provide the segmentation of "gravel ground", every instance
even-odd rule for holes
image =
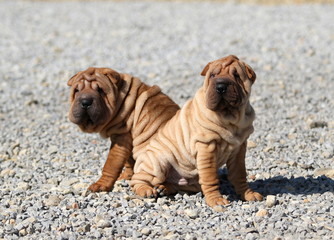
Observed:
[[[334,233],[334,144],[334,80],[333,76],[334,62],[334,5],[262,6],[225,3],[119,2],[40,2],[0,1],[0,53],[0,223],[0,238],[13,239],[149,239],[333,239]],[[249,203],[238,200],[226,179],[226,170],[221,170],[222,193],[232,201],[230,206],[214,210],[206,206],[202,194],[190,195],[182,193],[155,201],[134,196],[127,182],[118,182],[113,192],[94,194],[86,192],[87,186],[97,180],[107,155],[109,142],[96,135],[83,134],[67,119],[68,101],[67,79],[75,73],[90,66],[106,66],[138,76],[148,84],[157,84],[181,106],[201,86],[203,79],[199,74],[206,63],[229,54],[236,54],[252,66],[258,75],[251,100],[256,111],[255,132],[250,139],[246,162],[252,187],[265,195],[264,202]]]

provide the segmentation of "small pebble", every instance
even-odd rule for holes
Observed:
[[[45,205],[48,206],[58,206],[61,200],[57,195],[51,195],[45,200],[44,201]]]
[[[256,143],[252,141],[248,141],[247,144],[248,149],[249,148],[253,148],[257,147],[257,144]]]
[[[151,229],[150,229],[146,227],[144,227],[141,231],[142,234],[147,236],[148,235],[151,233]]]
[[[129,201],[131,199],[130,195],[126,194],[122,197],[126,200]]]
[[[263,217],[268,215],[268,211],[265,209],[260,209],[256,214],[257,217]]]
[[[193,219],[197,218],[199,214],[199,212],[197,210],[193,209],[186,209],[185,212],[187,216]]]
[[[25,191],[29,189],[30,187],[28,183],[26,182],[19,182],[16,189]]]
[[[96,226],[99,228],[107,228],[111,226],[111,223],[109,221],[102,219],[100,220],[96,223]]]
[[[266,205],[269,209],[270,208],[276,205],[277,203],[276,196],[272,195],[267,195],[266,200]]]

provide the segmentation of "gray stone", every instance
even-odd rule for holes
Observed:
[[[269,209],[270,208],[276,205],[277,203],[277,201],[276,196],[272,195],[267,195],[266,200],[266,205]]]
[[[151,229],[147,228],[149,227],[144,227],[141,231],[142,234],[147,236],[148,235],[151,233]]]
[[[71,186],[79,182],[79,179],[77,178],[72,178],[68,179],[65,179],[61,181],[59,185],[63,187],[66,187]]]
[[[99,228],[107,228],[111,226],[111,223],[109,221],[102,219],[100,220],[96,223],[96,226]]]
[[[18,190],[22,190],[25,191],[29,189],[30,187],[28,183],[26,182],[19,182],[16,189]]]
[[[61,200],[57,195],[51,195],[46,199],[44,200],[44,204],[47,206],[58,206]]]
[[[16,224],[16,229],[21,230],[24,228],[26,228],[30,225],[36,222],[36,218],[32,217],[30,217],[24,220],[20,223],[17,226]]]
[[[194,219],[198,217],[199,215],[199,214],[198,210],[192,209],[187,209],[184,211],[186,215],[192,219]]]
[[[268,215],[268,211],[265,209],[260,209],[256,214],[257,217],[264,217]]]

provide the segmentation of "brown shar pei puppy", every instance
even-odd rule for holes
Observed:
[[[146,85],[137,78],[127,74],[120,73],[108,68],[88,68],[87,70],[79,72],[68,81],[68,85],[71,86],[69,119],[74,123],[78,125],[82,131],[90,133],[94,132],[99,133],[102,137],[111,139],[111,145],[108,156],[102,172],[102,175],[98,181],[90,186],[88,189],[94,192],[101,191],[110,191],[121,173],[124,166],[126,166],[120,178],[130,179],[133,173],[133,166],[134,162],[131,154],[142,148],[148,143],[148,139],[154,135],[159,127],[163,126],[177,111],[179,108],[171,99],[161,92],[160,87]]]
[[[261,194],[253,191],[249,186],[246,179],[245,156],[248,136],[253,132],[253,122],[255,114],[253,109],[249,102],[251,87],[257,77],[251,67],[240,61],[236,56],[232,55],[209,63],[201,73],[205,78],[204,85],[197,92],[194,98],[188,101],[175,116],[168,121],[149,142],[143,149],[136,153],[135,160],[134,174],[130,183],[136,194],[146,197],[156,197],[160,194],[171,194],[179,190],[196,192],[202,191],[209,206],[224,205],[229,203],[227,199],[223,198],[219,191],[218,168],[226,164],[228,171],[228,178],[234,187],[236,192],[243,199],[249,201],[263,200]]]

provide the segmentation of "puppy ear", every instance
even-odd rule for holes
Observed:
[[[245,66],[247,76],[254,84],[256,77],[256,75],[252,68],[247,64],[244,64]]]
[[[121,89],[124,83],[124,80],[122,76],[118,72],[114,72],[114,77],[117,81],[117,82],[116,84],[119,90]]]
[[[204,77],[209,69],[211,62],[209,62],[204,68],[201,73],[202,77],[203,75]]]
[[[117,72],[113,70],[111,71],[109,71],[106,73],[105,74],[110,80],[112,83],[116,85],[119,90],[122,86],[124,82],[124,81],[120,74]]]
[[[70,78],[67,83],[68,86],[72,86],[74,80],[78,74],[76,74]]]

